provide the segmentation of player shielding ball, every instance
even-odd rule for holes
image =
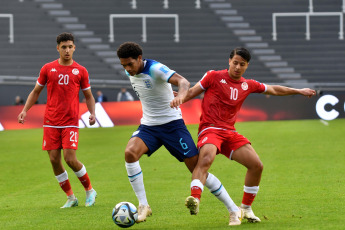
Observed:
[[[198,137],[199,158],[192,175],[191,190],[191,196],[187,197],[186,201],[186,205],[191,211],[199,210],[199,204],[208,171],[216,155],[220,153],[228,158],[241,164],[247,168],[244,184],[244,192],[241,207],[245,218],[250,222],[260,222],[260,219],[254,215],[251,206],[258,191],[263,169],[263,165],[258,155],[247,138],[236,132],[235,125],[237,115],[244,101],[250,93],[261,93],[280,96],[299,94],[305,96],[310,97],[316,94],[314,90],[308,88],[296,89],[278,85],[268,85],[260,83],[254,80],[249,80],[242,77],[248,67],[251,56],[248,50],[244,48],[236,48],[231,52],[229,60],[229,69],[217,71],[208,71],[198,83],[190,89],[188,94],[184,101],[185,102],[204,92],[204,97],[202,103],[202,113],[199,126]]]
[[[120,45],[117,51],[118,56],[127,76],[131,82],[133,88],[140,100],[142,105],[143,114],[140,125],[129,140],[125,150],[125,165],[130,183],[139,201],[138,214],[137,222],[143,222],[152,212],[147,199],[143,179],[143,173],[138,160],[145,154],[150,156],[163,145],[178,161],[185,163],[190,172],[192,172],[198,159],[198,151],[192,138],[183,120],[179,106],[187,94],[190,84],[185,78],[161,63],[150,59],[143,59],[143,52],[141,47],[137,44],[133,42],[127,42]],[[225,205],[229,212],[230,216],[230,225],[237,225],[242,222],[237,219],[237,214],[240,210],[234,203],[218,178],[211,174],[206,172],[205,182],[210,191]],[[179,90],[175,98],[171,85],[177,86]]]
[[[59,59],[44,65],[41,70],[35,86],[29,95],[22,111],[18,116],[18,122],[24,124],[25,118],[29,109],[34,105],[45,85],[47,86],[47,102],[44,117],[44,121],[43,125],[44,129],[42,149],[47,150],[54,173],[62,189],[67,194],[67,202],[60,208],[66,208],[73,207],[78,205],[78,200],[73,193],[68,176],[67,172],[62,164],[61,157],[61,149],[63,149],[64,159],[69,167],[72,169],[84,187],[86,192],[86,199],[85,206],[90,206],[94,205],[97,193],[92,187],[88,174],[85,167],[76,157],[76,151],[78,147],[78,140],[79,136],[78,128],[79,124],[78,120],[79,108],[79,90],[81,89],[86,99],[87,106],[90,113],[89,122],[92,126],[95,122],[95,101],[91,91],[91,87],[89,81],[89,76],[86,68],[74,61],[72,57],[75,50],[74,38],[72,34],[68,33],[63,33],[57,36],[57,50],[60,55]]]

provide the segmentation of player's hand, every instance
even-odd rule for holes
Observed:
[[[25,120],[24,119],[26,116],[26,112],[24,111],[22,111],[18,116],[17,118],[19,123],[24,124]]]
[[[176,97],[178,94],[178,92],[174,91],[173,92],[174,97]]]
[[[300,90],[301,94],[310,98],[311,98],[311,97],[316,95],[316,91],[312,89],[308,88],[304,88]]]
[[[94,125],[96,121],[95,115],[90,115],[89,119],[89,123],[90,125]]]
[[[170,107],[173,108],[179,109],[177,108],[183,103],[183,99],[181,97],[177,96],[170,102]]]

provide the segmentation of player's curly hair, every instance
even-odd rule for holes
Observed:
[[[74,44],[74,38],[73,34],[66,32],[59,34],[56,39],[58,46],[61,42],[72,41],[73,41]]]
[[[232,51],[230,54],[230,59],[232,59],[235,55],[239,55],[240,56],[244,59],[249,63],[250,59],[251,59],[251,55],[249,51],[246,49],[242,47],[238,47],[233,50]]]
[[[122,44],[121,44],[117,50],[117,56],[120,58],[130,58],[137,59],[139,55],[142,55],[143,53],[142,48],[137,43],[133,42],[126,42]]]

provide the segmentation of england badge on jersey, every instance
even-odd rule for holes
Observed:
[[[153,87],[152,82],[148,79],[144,79],[146,80],[143,80],[146,87],[147,88],[152,88]]]
[[[75,67],[72,71],[72,72],[74,75],[78,75],[79,74],[79,70],[76,68]]]

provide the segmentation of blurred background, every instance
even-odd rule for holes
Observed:
[[[345,91],[345,44],[343,32],[343,17],[345,9],[344,0],[263,0],[259,1],[245,0],[97,0],[1,0],[0,15],[0,106],[24,103],[27,96],[33,88],[42,65],[58,58],[56,47],[56,36],[62,32],[71,32],[76,36],[76,51],[73,59],[88,69],[95,99],[102,93],[108,101],[118,101],[120,91],[126,89],[133,96],[133,100],[138,100],[116,55],[117,46],[126,41],[138,42],[144,49],[144,58],[158,60],[188,79],[193,85],[201,79],[205,72],[212,69],[216,70],[228,68],[228,60],[230,52],[233,48],[240,46],[248,48],[252,54],[250,65],[244,77],[255,79],[266,84],[279,84],[297,88],[308,87],[316,89],[321,96],[324,92],[337,94],[341,101]],[[45,104],[46,90],[41,95],[38,104]]]

